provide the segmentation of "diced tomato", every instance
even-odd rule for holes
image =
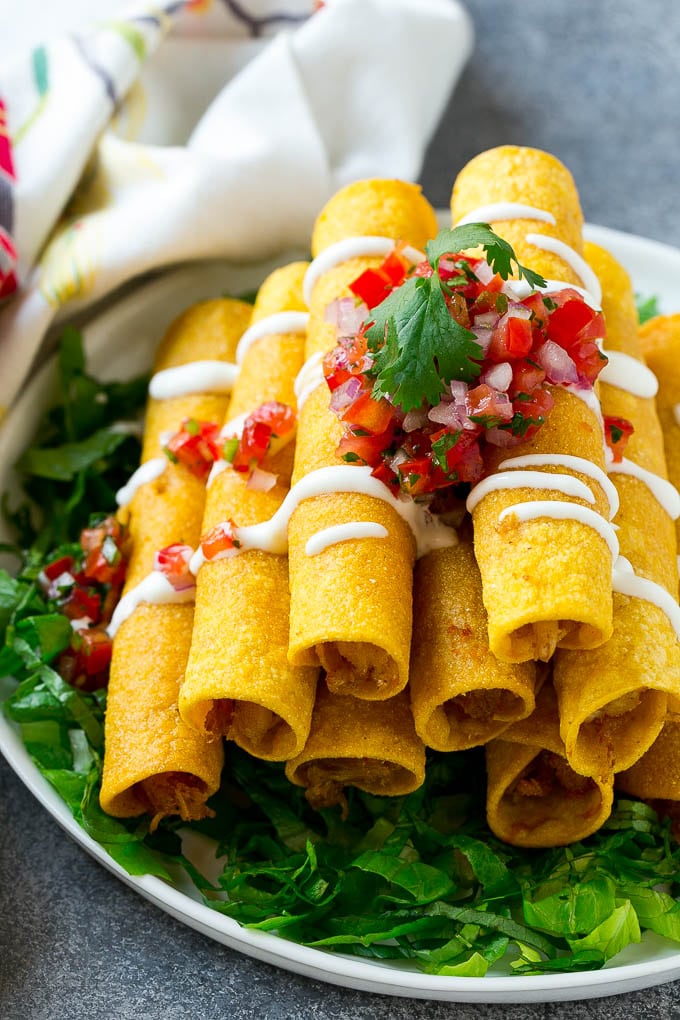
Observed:
[[[180,430],[172,436],[165,447],[165,451],[171,461],[182,463],[195,476],[202,479],[206,478],[214,462],[221,458],[222,442],[220,435],[220,426],[213,422],[198,421],[197,419],[188,418],[183,421]]]
[[[344,434],[336,450],[336,454],[347,463],[362,463],[374,467],[379,464],[383,451],[391,445],[393,433],[390,429],[384,434],[359,436],[354,434],[350,427]]]
[[[100,621],[101,595],[91,589],[75,585],[59,608],[62,613],[72,620],[88,617],[94,624]]]
[[[432,461],[430,457],[425,456],[403,461],[397,466],[401,490],[413,497],[432,491],[430,481],[432,469]]]
[[[296,413],[290,405],[274,400],[263,403],[247,417],[261,423],[267,424],[271,429],[273,437],[282,437],[289,434],[296,425]]]
[[[479,443],[480,431],[465,430],[459,433],[451,433],[448,429],[443,429],[431,436],[433,451],[438,454],[437,458],[440,464],[445,457],[445,474],[449,485],[451,481],[474,482],[480,479],[483,473],[483,463]]]
[[[533,342],[532,327],[530,320],[512,316],[508,318],[507,322],[506,339],[506,348],[510,359],[524,357],[531,351]]]
[[[466,405],[470,420],[482,425],[486,428],[493,427],[508,421],[512,418],[513,411],[512,406],[506,394],[501,393],[484,383],[482,383],[476,387],[468,391],[466,398]]]
[[[387,256],[380,267],[382,271],[389,279],[393,287],[400,286],[404,281],[408,272],[410,264],[408,260],[400,253],[400,245],[397,245],[394,251]]]
[[[339,415],[340,419],[349,422],[354,428],[367,432],[371,435],[377,435],[385,433],[392,419],[394,412],[394,407],[384,397],[377,400],[373,398],[370,391],[363,391],[357,399],[352,403]]]
[[[296,415],[290,406],[277,401],[268,401],[261,405],[246,418],[237,449],[231,464],[237,471],[246,472],[262,463],[270,451],[273,439],[287,437],[295,427]]]
[[[568,352],[574,361],[580,374],[593,383],[606,363],[606,358],[601,352],[595,341],[607,335],[603,314],[591,308],[575,290],[567,289],[550,297],[558,306],[550,313],[546,327],[548,338],[559,344]]]
[[[74,565],[74,559],[70,556],[63,556],[53,561],[45,566],[42,571],[46,578],[51,581],[55,580],[61,575],[71,573]]]
[[[628,420],[620,417],[610,416],[604,416],[604,425],[605,437],[608,447],[612,452],[614,463],[620,463],[628,441],[634,430],[632,423]]]
[[[325,379],[331,392],[333,392],[350,378],[354,373],[351,365],[349,361],[347,352],[344,347],[339,344],[324,355],[322,366]]]
[[[400,488],[398,476],[386,460],[382,460],[371,472],[372,476],[383,482],[389,488],[393,495],[397,494]]]
[[[98,525],[82,530],[79,543],[87,555],[80,576],[90,581],[95,581],[99,583],[117,585],[122,583],[125,575],[126,564],[120,548],[123,538],[122,525],[113,517],[108,517]]]
[[[540,387],[533,391],[529,399],[523,399],[516,397],[512,405],[514,414],[511,431],[526,440],[534,435],[545,421],[554,405],[554,400],[548,389]]]
[[[240,543],[236,536],[236,525],[231,519],[215,526],[201,538],[201,547],[204,557],[208,560],[214,559],[219,554],[240,548]]]
[[[193,576],[189,568],[189,562],[194,551],[190,545],[175,543],[156,551],[154,558],[154,569],[159,571],[165,575],[172,586],[176,588],[182,588],[190,586],[193,582]]]
[[[513,372],[513,380],[510,389],[511,396],[514,397],[520,393],[529,395],[545,380],[546,374],[544,369],[536,363],[527,358],[513,362],[512,366]]]
[[[380,304],[388,295],[393,287],[388,275],[380,269],[368,268],[355,280],[349,284],[349,290],[370,309]]]
[[[112,655],[112,641],[104,627],[93,626],[74,633],[72,645],[76,653],[75,676],[83,672],[88,678],[100,673],[108,668]]]

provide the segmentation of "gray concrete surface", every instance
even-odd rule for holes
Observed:
[[[380,997],[339,989],[289,974],[232,952],[189,930],[140,899],[74,845],[15,778],[4,762],[0,762],[0,1016],[7,1020],[98,1020],[108,1018],[231,1018],[344,1020],[359,1017],[394,1020],[500,1018],[511,1020],[623,1020],[631,1017],[680,1019],[680,982],[604,1000],[518,1006],[460,1005]],[[574,172],[589,221],[680,244],[680,6],[657,0],[466,0],[477,29],[477,48],[429,150],[422,176],[425,192],[434,203],[446,206],[454,174],[476,151],[505,142],[534,145],[554,151]]]

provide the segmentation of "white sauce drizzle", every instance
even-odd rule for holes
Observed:
[[[556,218],[549,212],[526,204],[511,202],[497,202],[478,207],[457,221],[456,226],[479,222],[488,223],[521,219],[526,219],[545,222],[556,226]]]
[[[600,304],[602,300],[602,291],[600,281],[586,260],[572,248],[561,240],[550,235],[530,233],[524,238],[527,242],[542,250],[555,254],[570,266],[580,278],[585,289],[589,292],[596,303]]]
[[[195,585],[179,590],[175,589],[165,575],[160,571],[155,570],[150,573],[137,585],[124,594],[115,609],[107,629],[109,636],[113,638],[121,625],[128,619],[141,603],[160,604],[183,603],[194,601],[195,595]]]
[[[308,556],[316,556],[330,546],[353,539],[376,538],[383,539],[388,537],[389,531],[382,525],[374,522],[356,521],[329,527],[318,532],[307,541],[305,551]]]
[[[323,356],[322,352],[316,352],[304,363],[295,380],[294,389],[297,400],[297,407],[299,412],[310,396],[325,380],[322,364]]]
[[[149,387],[149,394],[153,399],[164,400],[195,393],[212,393],[221,394],[230,392],[238,375],[239,369],[237,365],[217,360],[203,360],[184,364],[161,371],[152,376]]]
[[[660,505],[673,520],[680,518],[680,494],[674,485],[664,478],[643,468],[627,458],[623,457],[621,462],[612,462],[609,467],[610,473],[620,473],[629,475],[636,478],[645,484]]]
[[[132,500],[138,489],[143,485],[158,478],[165,470],[168,463],[166,456],[152,458],[140,465],[129,479],[127,483],[116,492],[116,502],[119,507],[127,506]]]
[[[503,460],[498,466],[500,470],[545,466],[555,466],[569,468],[594,479],[601,487],[609,503],[609,519],[613,520],[619,508],[619,496],[618,491],[605,472],[595,464],[587,459],[565,454],[549,454],[528,454]]]
[[[536,292],[547,295],[563,290],[569,289],[578,293],[589,307],[596,311],[601,311],[600,305],[586,289],[574,284],[547,278],[544,287],[535,287],[526,280],[507,280],[504,286],[504,290],[507,288],[511,290],[513,298],[521,300]]]
[[[314,288],[320,277],[342,263],[356,257],[386,256],[394,250],[396,243],[395,239],[381,236],[357,236],[343,239],[327,248],[310,263],[305,275],[303,285],[303,294],[306,304],[310,304]],[[425,260],[425,254],[412,246],[407,245],[400,249],[401,254],[413,264],[417,264]]]
[[[625,557],[619,556],[614,564],[612,572],[612,589],[621,594],[647,601],[655,605],[665,613],[677,635],[680,639],[680,607],[677,602],[664,587],[646,578],[636,575],[632,566]]]
[[[545,500],[521,503],[508,507],[499,514],[499,522],[512,514],[519,522],[524,523],[541,518],[552,518],[560,520],[566,520],[571,519],[590,527],[602,537],[609,547],[613,561],[617,558],[619,551],[619,544],[613,525],[605,520],[599,513],[591,509],[575,503]]]
[[[255,322],[244,332],[239,341],[236,352],[236,363],[241,365],[249,348],[263,337],[291,333],[302,333],[306,331],[309,319],[309,312],[284,311],[272,315]]]
[[[293,512],[302,501],[321,495],[335,493],[359,493],[379,499],[391,505],[411,529],[416,542],[417,556],[422,556],[432,550],[457,544],[458,538],[454,529],[445,525],[424,507],[410,499],[402,500],[394,496],[386,485],[372,476],[370,466],[339,465],[314,470],[299,480],[290,490],[279,508],[270,520],[236,529],[236,536],[240,543],[240,549],[227,551],[229,555],[250,549],[258,549],[277,554],[284,554],[287,550],[287,535],[288,523]],[[190,570],[196,574],[205,560],[202,550],[199,546],[190,562]]]
[[[606,383],[641,398],[652,398],[658,393],[658,380],[652,371],[639,360],[622,352],[614,351],[605,351],[609,361],[600,372],[600,379]]]
[[[590,488],[572,475],[526,470],[516,470],[509,472],[501,472],[488,476],[474,486],[467,497],[466,508],[470,514],[486,495],[494,491],[527,488],[557,491],[569,496],[582,499],[590,503],[595,503],[595,496]]]

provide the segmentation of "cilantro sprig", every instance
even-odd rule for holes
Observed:
[[[514,268],[519,279],[524,279],[533,287],[545,286],[544,278],[519,263],[510,244],[492,231],[488,224],[472,223],[452,229],[442,230],[435,239],[427,243],[425,253],[433,272],[430,276],[411,277],[371,312],[372,323],[365,333],[373,354],[374,398],[385,397],[405,412],[420,407],[424,402],[436,407],[449,383],[454,380],[470,382],[480,374],[480,347],[473,333],[457,322],[450,313],[446,300],[453,288],[439,277],[438,267],[441,257],[471,248],[482,247],[490,267],[506,280]]]

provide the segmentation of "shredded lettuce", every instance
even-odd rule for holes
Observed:
[[[480,977],[495,965],[522,975],[597,969],[640,938],[645,929],[680,943],[680,848],[672,841],[669,825],[644,803],[620,798],[608,822],[594,836],[565,848],[526,851],[500,843],[486,827],[483,751],[429,755],[425,786],[404,798],[380,798],[350,789],[346,818],[336,809],[313,811],[300,789],[287,782],[282,765],[259,761],[230,746],[221,788],[209,802],[216,815],[185,828],[212,838],[224,865],[215,885],[199,873],[183,854],[179,821],[165,820],[150,834],[147,819],[118,820],[107,816],[99,806],[106,692],[77,690],[57,673],[58,655],[69,642],[69,623],[46,601],[36,580],[43,564],[69,551],[59,542],[76,542],[83,515],[76,504],[88,492],[88,510],[109,511],[111,499],[93,507],[90,497],[113,489],[113,480],[131,470],[132,449],[110,439],[110,425],[119,412],[109,407],[104,417],[94,393],[120,394],[127,414],[136,414],[144,388],[101,387],[87,376],[77,333],[68,331],[61,352],[63,405],[50,413],[41,441],[56,457],[42,506],[50,525],[50,543],[37,541],[38,526],[19,514],[27,545],[17,577],[0,570],[0,674],[6,675],[3,711],[19,730],[34,764],[60,795],[83,829],[132,875],[152,874],[172,882],[181,868],[205,904],[245,925],[307,945],[364,958],[395,961],[430,974]],[[72,458],[73,443],[82,451],[96,447],[91,436],[107,435],[96,459]],[[23,465],[39,469],[44,455],[35,449],[23,458]],[[93,485],[98,471],[106,481]]]

